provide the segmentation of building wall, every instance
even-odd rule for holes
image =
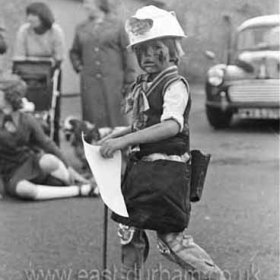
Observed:
[[[223,18],[226,15],[231,16],[233,28],[233,30],[245,20],[251,17],[279,12],[278,7],[278,0],[269,0],[265,1],[259,0],[237,0],[233,1],[227,0],[216,0],[208,1],[202,0],[192,1],[188,0],[184,1],[175,1],[178,15],[182,20],[182,22],[189,37],[185,42],[184,46],[186,50],[190,50],[187,53],[187,62],[189,75],[191,75],[193,79],[200,79],[204,77],[206,69],[212,64],[205,58],[204,54],[205,50],[211,50],[216,53],[218,61],[226,62],[226,50],[228,35],[228,27]]]
[[[275,13],[279,13],[278,0],[210,0],[156,0],[163,2],[168,10],[174,10],[185,31],[188,36],[183,42],[183,47],[186,53],[183,59],[183,63],[186,75],[192,81],[203,81],[206,71],[212,63],[204,55],[205,50],[211,50],[215,52],[219,61],[225,61],[226,54],[227,28],[223,20],[223,15],[229,15],[232,17],[233,27],[235,28],[246,19],[255,16]],[[8,54],[4,58],[4,65],[10,66],[10,58],[12,54],[12,48],[15,37],[15,33],[19,26],[24,21],[25,13],[25,6],[33,0],[0,0],[0,18],[4,19],[7,29],[7,38],[10,46]],[[41,0],[47,3],[53,8],[57,19],[65,30],[68,47],[69,49],[74,26],[82,17],[81,6],[81,0]],[[128,17],[135,12],[137,8],[148,4],[151,0],[108,0],[111,4],[115,13],[125,20]],[[67,65],[66,73],[76,78],[69,68],[67,60],[66,67]],[[74,4],[78,8],[75,13]],[[78,16],[74,16],[77,12]],[[64,6],[68,8],[63,9]]]
[[[206,72],[213,62],[207,60],[204,54],[206,50],[211,50],[215,52],[217,56],[217,61],[226,62],[226,50],[228,29],[223,19],[224,14],[231,16],[234,29],[245,20],[254,16],[279,13],[279,1],[277,0],[225,0],[167,0],[157,0],[166,4],[167,10],[174,10],[188,37],[183,42],[183,47],[186,53],[183,61],[186,74],[191,80],[203,81]],[[139,5],[147,4],[150,0],[119,0],[124,11],[122,15],[127,15],[129,11],[133,12]]]
[[[3,21],[6,28],[6,36],[9,47],[7,55],[0,57],[1,67],[5,68],[9,68],[11,64],[10,61],[10,57],[12,56],[13,50],[13,43],[15,39],[15,35],[20,24],[24,22],[25,14],[25,8],[27,4],[27,3],[32,2],[29,0],[0,0],[0,18],[2,23]]]

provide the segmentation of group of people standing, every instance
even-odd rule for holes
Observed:
[[[72,46],[69,52],[71,62],[76,73],[80,73],[80,83],[82,111],[82,119],[95,124],[99,127],[109,126],[111,127],[124,125],[126,122],[124,117],[120,110],[122,95],[135,78],[135,68],[136,62],[133,55],[127,50],[128,40],[122,22],[111,12],[110,7],[107,1],[95,0],[84,0],[83,5],[87,18],[77,26]],[[54,65],[58,69],[65,58],[66,51],[64,37],[64,33],[60,26],[56,23],[52,12],[46,4],[41,2],[36,2],[30,4],[26,9],[27,22],[21,26],[17,34],[14,55],[15,58],[29,57],[48,57],[53,59]]]

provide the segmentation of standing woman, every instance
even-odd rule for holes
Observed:
[[[65,56],[65,46],[64,33],[60,26],[56,23],[52,12],[46,4],[41,2],[34,2],[27,6],[26,11],[26,16],[27,22],[20,27],[16,37],[15,49],[14,53],[15,59],[26,59],[31,57],[45,58],[49,58],[53,60],[54,69],[60,69],[61,64]],[[59,133],[60,105],[60,96],[58,96],[56,104],[54,125],[55,127],[54,141],[59,145]],[[60,93],[61,84],[61,71],[58,81],[58,90]]]
[[[83,119],[96,124],[99,127],[103,127],[108,126],[112,127],[125,125],[126,121],[121,112],[121,102],[122,98],[130,84],[134,81],[136,60],[133,54],[127,51],[128,39],[123,27],[123,23],[111,14],[107,1],[101,0],[84,0],[83,6],[87,14],[87,19],[76,27],[76,31],[72,47],[70,51],[70,57],[74,70],[81,75],[81,91],[82,113]]]
[[[19,28],[16,39],[15,52],[14,54],[16,58],[41,57],[53,59],[55,67],[59,67],[65,55],[65,49],[64,34],[60,26],[55,22],[53,14],[49,7],[44,3],[38,2],[34,2],[26,7],[26,18],[27,22],[25,23]]]

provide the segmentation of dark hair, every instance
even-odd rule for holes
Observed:
[[[0,78],[0,89],[3,93],[4,91],[4,96],[5,100],[9,102],[11,105],[14,111],[16,111],[22,108],[22,99],[25,95],[27,87],[26,84],[19,76],[15,75],[9,75]]]
[[[177,39],[170,37],[164,37],[160,38],[156,38],[152,40],[159,40],[167,47],[169,51],[170,61],[175,63],[177,65],[179,62],[179,57],[180,57],[177,49],[175,41]],[[142,52],[145,52],[145,47],[146,49],[145,43],[148,42],[153,41],[151,40],[139,44],[139,45],[134,46],[133,49],[136,55],[138,62],[140,62]]]
[[[108,14],[110,11],[109,3],[108,0],[98,0],[100,11],[101,9],[104,13]]]
[[[37,15],[40,19],[44,28],[47,30],[51,29],[52,26],[55,20],[54,21],[54,16],[52,12],[48,6],[44,3],[40,2],[34,2],[27,6],[26,10],[26,14],[28,15],[30,14]]]
[[[94,0],[98,8],[102,11],[107,14],[110,13],[110,5],[108,0]]]

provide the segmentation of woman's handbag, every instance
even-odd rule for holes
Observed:
[[[191,153],[191,173],[190,194],[190,201],[192,202],[196,202],[200,200],[201,198],[204,185],[207,171],[211,155],[209,154],[203,154],[201,151],[197,150],[192,150]]]

